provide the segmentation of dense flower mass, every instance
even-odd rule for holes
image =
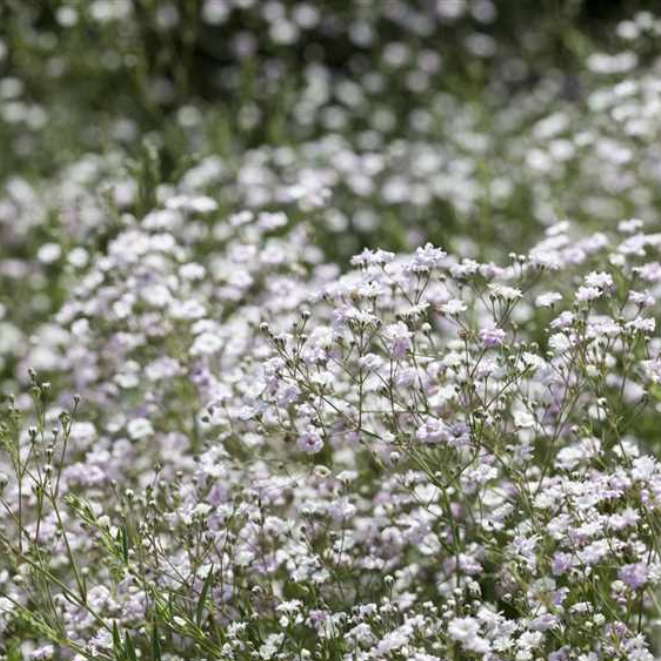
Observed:
[[[2,480],[6,523],[2,537],[16,573],[5,575],[4,628],[27,620],[44,638],[61,642],[81,658],[110,657],[151,638],[185,656],[287,658],[302,651],[324,659],[328,645],[344,658],[439,658],[462,653],[492,659],[571,658],[578,652],[596,657],[653,658],[642,633],[656,618],[656,589],[661,576],[656,528],[661,495],[661,466],[638,436],[654,420],[659,343],[654,336],[655,279],[642,299],[631,294],[637,280],[657,262],[653,249],[631,251],[632,244],[654,246],[655,234],[621,232],[576,238],[567,222],[550,228],[539,245],[501,265],[457,258],[429,244],[406,256],[367,250],[353,260],[356,269],[341,276],[314,251],[299,263],[291,261],[295,245],[305,245],[300,226],[273,238],[273,215],[238,214],[227,220],[227,235],[204,265],[191,260],[194,243],[178,241],[181,216],[166,206],[120,232],[103,257],[87,261],[72,297],[57,316],[58,334],[45,333],[26,362],[46,361],[95,397],[59,415],[49,386],[33,373],[31,395],[35,427],[22,427],[23,396],[11,401],[4,412],[3,447],[13,472]]]
[[[478,0],[320,2],[291,0],[91,1],[57,0],[43,10],[26,2],[0,11],[0,135],[7,145],[6,165],[0,162],[0,661],[212,661],[653,661],[661,656],[661,451],[657,433],[661,406],[661,239],[658,198],[661,18],[620,8],[605,37],[584,22],[590,3],[568,2],[562,13],[539,4],[539,25],[524,4]]]

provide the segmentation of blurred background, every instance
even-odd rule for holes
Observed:
[[[513,216],[539,216],[528,179],[510,169],[520,152],[522,135],[541,118],[555,112],[584,114],[596,77],[630,73],[632,57],[636,68],[649,66],[656,55],[653,3],[630,0],[360,0],[351,1],[233,0],[5,0],[0,5],[0,139],[5,146],[0,163],[0,179],[49,177],[84,154],[118,150],[136,158],[147,136],[158,151],[162,181],[174,179],[186,164],[208,154],[216,154],[236,166],[251,157],[276,169],[327,166],[341,148],[358,157],[372,151],[385,159],[390,181],[378,194],[385,207],[369,205],[385,215],[377,222],[352,212],[337,259],[372,241],[405,244],[405,231],[421,222],[432,239],[442,241],[459,226],[469,239],[474,228],[482,238],[519,242],[531,223]],[[282,167],[272,153],[256,156],[254,150],[294,149]],[[616,53],[620,48],[628,52],[620,62],[594,62],[597,53]],[[431,192],[425,167],[448,176]],[[426,146],[430,148],[417,169],[412,163]],[[574,212],[571,203],[557,196],[554,203]],[[357,197],[361,192],[338,189],[338,195]],[[337,206],[353,212],[354,198]],[[486,179],[497,189],[487,195]],[[467,227],[461,224],[463,214],[471,217]]]

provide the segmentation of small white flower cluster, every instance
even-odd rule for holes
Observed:
[[[428,244],[408,256],[367,250],[353,260],[356,269],[341,276],[313,249],[290,256],[308,241],[303,224],[284,231],[264,214],[233,216],[223,241],[202,263],[196,258],[214,227],[167,206],[137,222],[129,219],[102,255],[79,268],[76,289],[56,318],[62,338],[49,346],[43,336],[58,382],[79,384],[88,395],[82,405],[58,416],[51,385],[32,373],[33,428],[20,426],[27,399],[18,396],[4,412],[0,433],[9,471],[0,495],[5,511],[0,539],[11,562],[2,581],[2,627],[32,627],[45,642],[30,653],[46,659],[51,645],[64,643],[80,658],[111,657],[156,644],[162,655],[278,659],[296,654],[319,659],[330,647],[342,658],[435,660],[458,654],[492,660],[526,661],[544,655],[558,661],[580,656],[651,659],[648,634],[656,613],[655,591],[661,576],[655,519],[661,506],[661,466],[645,444],[645,429],[655,420],[660,346],[653,323],[661,279],[654,274],[656,236],[639,231],[577,237],[568,223],[552,227],[539,245],[501,265],[462,261]],[[52,599],[51,611],[33,608],[34,599]],[[645,299],[630,296],[641,281]],[[632,242],[648,246],[645,252],[631,250]],[[583,287],[598,295],[576,297]]]

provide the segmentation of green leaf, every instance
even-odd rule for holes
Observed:
[[[207,596],[213,580],[213,565],[212,565],[203,584],[196,610],[196,624],[198,628],[201,628],[205,604]]]
[[[125,564],[128,564],[128,552],[129,548],[128,539],[128,531],[125,525],[120,528],[120,539],[122,551],[122,556]]]
[[[19,644],[16,644],[16,646],[12,647],[9,651],[7,655],[7,661],[22,661],[24,657]]]
[[[162,661],[161,646],[158,631],[155,621],[153,625],[152,638],[152,653],[153,661]]]
[[[126,655],[127,661],[138,661],[134,644],[128,632],[125,632],[125,643]]]
[[[648,389],[649,394],[655,399],[659,401],[661,401],[661,386],[658,384],[651,384]]]
[[[124,658],[124,653],[122,644],[118,628],[116,621],[113,621],[113,627],[112,631],[113,645],[114,653],[118,660]]]

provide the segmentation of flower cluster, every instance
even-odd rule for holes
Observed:
[[[488,0],[314,2],[298,0],[163,0],[58,0],[41,9],[31,2],[0,9],[0,131],[8,161],[0,164],[0,660],[80,661],[449,661],[652,661],[661,654],[661,448],[656,434],[661,407],[661,237],[657,220],[661,92],[656,49],[661,22],[647,11],[618,21],[605,49],[578,28],[561,48],[577,43],[575,78],[552,66],[555,37],[535,23],[520,48],[504,35],[531,11]],[[64,100],[85,87],[89,96],[78,105]],[[95,53],[78,50],[92,35]]]
[[[37,351],[61,384],[69,378],[91,397],[61,413],[51,385],[32,372],[30,393],[10,401],[3,415],[2,444],[8,470],[2,482],[4,568],[2,625],[7,632],[22,628],[43,641],[32,658],[48,658],[54,644],[78,658],[120,658],[156,649],[163,658],[285,658],[440,659],[453,655],[502,660],[597,658],[649,659],[661,571],[656,530],[661,494],[661,468],[645,430],[654,423],[661,345],[655,338],[654,315],[661,271],[656,260],[660,239],[635,223],[623,223],[619,233],[577,237],[567,222],[553,227],[527,255],[514,255],[503,265],[458,259],[429,244],[408,255],[366,250],[352,260],[355,269],[340,277],[316,250],[303,250],[296,265],[290,253],[307,242],[300,225],[283,234],[286,216],[241,213],[219,226],[228,230],[204,264],[192,260],[209,203],[176,194],[159,210],[119,232],[104,256],[80,267],[77,290],[57,316],[60,338],[52,345],[44,336]]]

